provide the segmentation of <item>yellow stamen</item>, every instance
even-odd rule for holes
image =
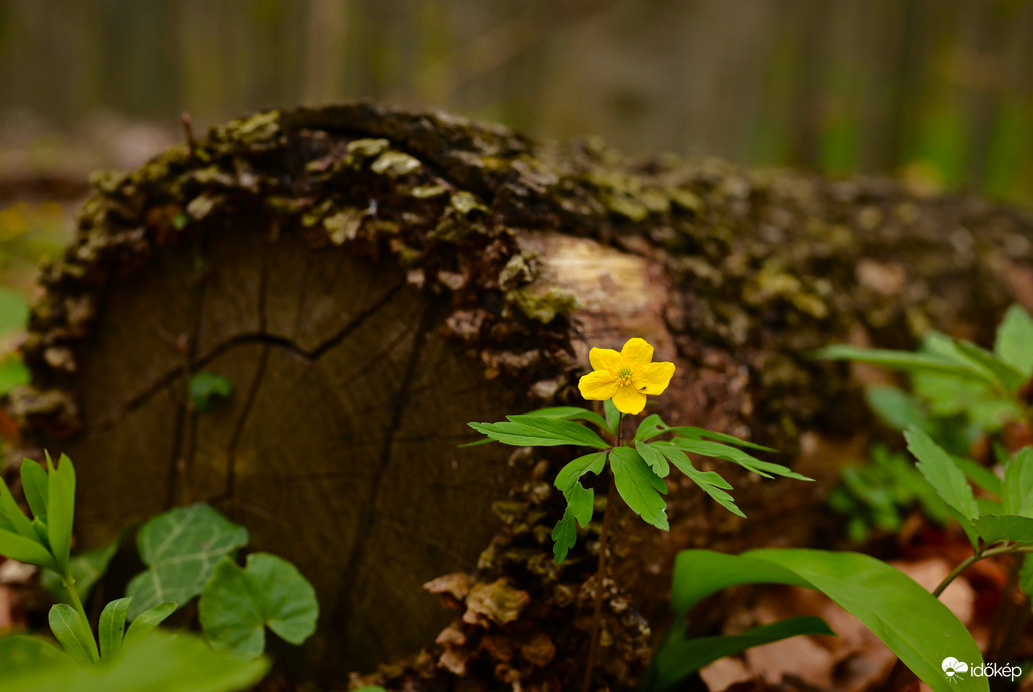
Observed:
[[[632,384],[632,369],[628,366],[622,366],[616,371],[617,382],[618,386],[626,386]]]

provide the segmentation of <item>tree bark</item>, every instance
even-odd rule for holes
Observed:
[[[490,507],[528,479],[541,459],[554,466],[534,477],[550,481],[563,455],[514,456],[499,446],[455,447],[474,438],[465,426],[553,403],[582,404],[575,387],[591,346],[614,347],[641,335],[678,368],[670,389],[654,405],[668,423],[697,425],[750,438],[783,450],[778,460],[820,480],[814,486],[727,474],[749,521],[732,517],[686,484],[671,483],[669,535],[618,517],[615,578],[649,620],[662,621],[671,557],[680,548],[804,544],[812,538],[823,494],[837,467],[872,429],[846,367],[808,360],[808,350],[843,340],[906,348],[929,326],[986,342],[1004,309],[1015,299],[1033,308],[1033,218],[970,196],[931,196],[881,179],[832,180],[784,171],[752,171],[714,160],[681,161],[669,155],[626,158],[593,139],[559,146],[439,113],[410,113],[358,102],[329,108],[267,112],[213,129],[207,141],[174,147],[134,173],[96,175],[96,194],[83,206],[77,243],[45,272],[46,295],[34,312],[25,354],[34,383],[12,394],[10,408],[50,453],[67,452],[79,468],[78,533],[82,548],[107,541],[126,525],[177,504],[207,500],[252,531],[252,547],[290,558],[315,585],[323,609],[316,641],[304,648],[305,671],[330,679],[427,646],[449,617],[420,585],[447,572],[469,570],[499,527]],[[202,370],[229,378],[233,394],[204,414],[192,409],[186,383]]]

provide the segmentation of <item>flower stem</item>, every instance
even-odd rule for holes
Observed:
[[[74,578],[69,574],[61,576],[61,580],[67,591],[74,607],[82,619],[84,624],[89,625],[89,621],[80,598],[74,584]]]
[[[601,629],[601,615],[606,567],[607,542],[612,511],[616,498],[615,478],[611,470],[609,476],[609,487],[601,532],[600,534],[598,567],[596,577],[596,590],[592,628],[589,651],[586,666],[582,692],[590,692]],[[615,447],[622,446],[622,432],[623,414],[619,414],[617,423]]]

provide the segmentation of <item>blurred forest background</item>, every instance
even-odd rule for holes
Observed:
[[[88,171],[104,167],[132,168],[181,136],[180,112],[189,111],[199,135],[211,124],[269,106],[369,98],[415,107],[435,107],[511,125],[536,136],[561,139],[594,134],[629,152],[664,150],[686,155],[713,155],[749,164],[791,166],[842,175],[858,172],[902,176],[932,188],[967,188],[1025,206],[1033,199],[1033,4],[1022,0],[377,0],[0,0],[0,259],[3,281],[26,290],[37,259],[56,250],[72,229],[71,212],[86,192]]]

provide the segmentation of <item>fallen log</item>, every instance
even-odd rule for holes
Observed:
[[[843,340],[905,348],[932,325],[985,343],[1010,301],[1033,307],[1033,218],[970,195],[938,196],[876,178],[833,181],[803,173],[751,170],[714,160],[684,161],[664,154],[629,159],[593,138],[559,146],[440,113],[414,113],[360,103],[331,107],[266,112],[212,129],[207,140],[173,147],[134,173],[98,173],[73,246],[44,272],[45,297],[35,308],[24,355],[33,372],[32,385],[13,392],[9,406],[37,445],[72,456],[79,470],[78,538],[82,547],[101,544],[127,525],[174,505],[205,499],[251,530],[253,547],[290,558],[315,585],[323,608],[318,637],[304,649],[303,673],[334,679],[426,646],[451,618],[420,585],[445,573],[470,570],[500,525],[490,507],[527,481],[540,457],[511,459],[500,446],[456,447],[474,437],[465,425],[556,403],[582,404],[575,388],[591,346],[618,347],[630,336],[642,336],[678,368],[671,387],[653,408],[672,424],[693,424],[741,436],[782,450],[780,461],[820,480],[808,486],[729,474],[748,522],[730,515],[689,486],[672,487],[669,535],[619,521],[616,580],[648,619],[662,618],[671,557],[680,548],[807,544],[814,532],[813,516],[839,463],[872,429],[846,367],[808,360],[808,350]],[[192,404],[188,382],[203,371],[227,378],[233,393],[203,414]]]

